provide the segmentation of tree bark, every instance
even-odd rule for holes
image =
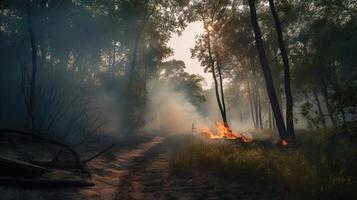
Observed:
[[[287,53],[283,39],[283,36],[282,29],[278,13],[277,12],[275,7],[274,0],[269,0],[269,4],[271,12],[273,16],[275,24],[275,27],[277,34],[278,43],[280,51],[284,66],[284,84],[286,99],[286,121],[287,129],[289,136],[291,140],[295,140],[294,124],[293,113],[293,100],[291,90],[290,67]]]
[[[268,61],[264,47],[261,35],[261,32],[257,19],[255,4],[254,0],[248,0],[249,5],[252,24],[253,27],[256,44],[257,49],[261,65],[263,73],[265,78],[267,90],[271,105],[275,118],[279,133],[280,138],[283,139],[289,139],[286,129],[282,115],[279,105],[272,76]]]
[[[36,103],[35,100],[36,85],[37,71],[37,50],[35,36],[34,32],[33,27],[31,12],[31,4],[30,0],[27,0],[26,9],[27,16],[28,30],[30,39],[32,58],[32,72],[30,86],[30,91],[29,102],[27,106],[27,117],[26,121],[27,125],[31,122],[31,128],[33,129],[35,125],[34,122],[34,108]]]

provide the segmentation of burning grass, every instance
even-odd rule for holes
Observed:
[[[230,128],[228,124],[229,123],[216,122],[216,127],[217,131],[216,132],[212,131],[209,127],[203,127],[202,132],[205,136],[211,139],[224,139],[233,140],[238,139],[245,143],[249,143],[252,142],[252,138],[238,132],[234,133]]]
[[[173,155],[170,164],[171,168],[174,173],[185,174],[192,172],[203,171],[216,173],[225,176],[235,176],[239,179],[268,184],[276,183],[283,186],[286,190],[288,194],[288,199],[356,199],[357,195],[355,189],[357,185],[356,178],[356,169],[355,150],[352,143],[345,138],[341,138],[331,141],[331,137],[326,137],[331,132],[321,131],[316,133],[308,132],[302,132],[298,135],[302,145],[296,147],[286,148],[279,146],[275,146],[265,147],[253,144],[244,146],[232,144],[225,142],[209,142],[193,138],[193,142],[183,150]],[[310,137],[313,133],[315,137]]]

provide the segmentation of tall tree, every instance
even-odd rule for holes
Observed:
[[[224,15],[225,9],[227,2],[225,1],[203,1],[192,6],[197,14],[198,12],[198,17],[203,23],[205,34],[200,42],[199,47],[197,45],[193,52],[200,51],[201,55],[196,55],[205,66],[212,74],[214,82],[214,89],[217,102],[222,119],[225,127],[229,128],[227,117],[226,103],[225,102],[223,85],[222,64],[220,57],[216,39],[215,27],[218,23],[219,19]],[[195,53],[192,54],[195,55]]]
[[[274,0],[269,0],[269,4],[272,15],[274,19],[275,27],[277,35],[278,43],[280,51],[284,66],[284,84],[286,99],[286,121],[287,129],[290,139],[294,140],[295,138],[294,126],[293,111],[293,99],[291,91],[290,67],[288,57],[283,38],[283,34],[280,19],[275,7]]]
[[[36,104],[35,99],[36,99],[35,95],[36,91],[37,68],[37,47],[36,43],[35,36],[32,19],[31,10],[31,1],[27,0],[26,6],[27,22],[27,26],[30,39],[31,48],[32,60],[32,70],[30,88],[29,101],[27,104],[27,126],[30,122],[31,124],[31,128],[35,128],[34,125],[34,108]]]
[[[248,0],[252,24],[255,37],[256,46],[258,53],[262,69],[265,79],[267,90],[271,105],[275,118],[279,133],[281,139],[288,139],[288,136],[284,122],[281,111],[279,107],[279,103],[277,97],[273,80],[270,69],[269,64],[264,47],[263,40],[262,41],[261,31],[258,23],[255,5],[255,0]]]

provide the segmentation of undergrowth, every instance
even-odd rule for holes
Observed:
[[[330,129],[326,129],[315,131],[298,131],[298,137],[299,145],[284,148],[274,145],[269,147],[255,144],[241,146],[242,145],[225,142],[208,141],[197,138],[191,138],[189,143],[180,151],[172,155],[170,162],[170,167],[173,173],[180,174],[189,174],[194,171],[216,173],[222,176],[228,176],[246,180],[265,184],[276,183],[283,185],[290,199],[357,199],[356,166],[356,154],[355,145],[348,137],[338,136]]]

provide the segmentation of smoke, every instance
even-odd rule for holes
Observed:
[[[178,91],[174,89],[174,84],[170,83],[166,81],[151,81],[148,85],[148,91],[150,91],[148,95],[149,100],[148,105],[148,109],[145,116],[146,126],[145,124],[144,130],[153,133],[172,133],[174,134],[191,133],[193,124],[195,128],[202,126],[206,120],[203,116],[200,115],[196,108],[188,99],[186,95],[182,92]]]
[[[216,121],[221,121],[221,118],[213,90],[209,90],[205,92],[206,102],[202,103],[199,108],[193,105],[188,99],[187,95],[183,92],[175,89],[175,83],[161,80],[153,80],[148,85],[148,99],[147,109],[145,117],[145,125],[142,130],[153,134],[158,133],[180,134],[191,133],[194,126],[194,128],[196,133],[200,133],[200,130],[204,127],[208,127],[212,130],[217,130],[215,124]],[[247,135],[252,136],[247,130],[251,129],[251,126],[245,122],[241,122],[240,119],[232,114],[229,123],[234,132],[243,132]],[[232,109],[233,113],[236,110]]]
[[[116,97],[107,92],[101,92],[95,96],[92,102],[93,109],[97,112],[98,116],[100,119],[100,123],[104,122],[105,121],[109,121],[100,130],[101,132],[109,134],[109,133],[114,135],[119,134],[120,134],[119,121],[119,110],[118,101]]]

